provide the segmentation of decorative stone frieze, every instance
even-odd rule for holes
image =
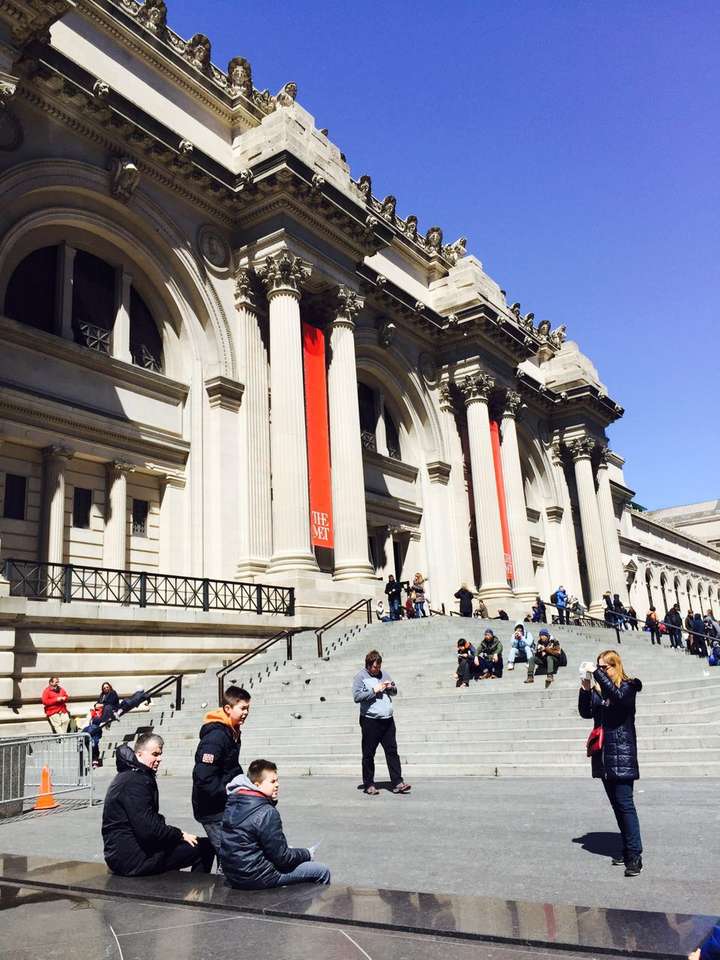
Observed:
[[[464,398],[466,405],[476,402],[488,403],[491,393],[495,387],[495,379],[484,373],[473,376],[469,376],[459,381],[457,385]]]
[[[311,266],[285,250],[276,255],[268,257],[257,269],[257,275],[265,286],[268,298],[281,293],[291,294],[300,299],[303,287],[311,275]]]
[[[137,13],[137,19],[139,23],[154,34],[161,39],[165,39],[167,32],[167,6],[164,0],[146,0]]]
[[[44,43],[50,42],[50,26],[76,6],[75,0],[30,0],[21,6],[14,6],[9,10],[13,40],[19,45],[23,46],[33,41]]]

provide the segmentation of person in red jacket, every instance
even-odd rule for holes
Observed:
[[[59,734],[64,734],[68,732],[70,721],[67,705],[69,698],[67,692],[61,687],[59,677],[51,677],[46,688],[42,692],[41,699],[47,719],[54,733]]]

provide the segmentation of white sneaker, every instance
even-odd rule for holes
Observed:
[[[507,670],[512,671],[514,670],[514,663],[510,663],[512,664],[508,664]]]

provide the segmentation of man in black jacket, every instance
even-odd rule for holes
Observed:
[[[239,760],[241,729],[249,713],[251,695],[245,690],[236,686],[230,686],[224,691],[222,708],[207,713],[200,731],[200,740],[196,751],[193,772],[192,804],[194,817],[202,825],[216,852],[219,853],[222,820],[227,799],[226,788],[228,783],[243,772]]]
[[[222,829],[220,860],[226,880],[232,887],[242,889],[263,889],[305,882],[323,884],[330,884],[330,871],[325,865],[313,862],[316,847],[307,848],[289,848],[285,837],[280,816],[276,808],[279,790],[277,767],[272,761],[257,759],[249,765],[248,774],[237,777],[227,787],[228,799]]]
[[[162,738],[154,734],[144,734],[137,738],[134,750],[124,743],[116,752],[118,774],[109,786],[104,802],[102,828],[105,861],[113,873],[125,876],[141,876],[161,873],[191,867],[193,871],[210,872],[214,856],[214,852],[209,840],[186,833],[176,827],[168,825],[159,811],[159,798],[156,776],[164,746]]]

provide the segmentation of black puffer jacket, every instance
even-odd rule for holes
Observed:
[[[230,781],[243,772],[239,762],[240,741],[238,732],[228,723],[222,720],[223,713],[219,710],[206,715],[205,722],[200,730],[200,741],[196,751],[193,772],[192,806],[195,819],[201,822],[221,819],[226,805],[226,787]]]
[[[109,786],[104,802],[102,828],[105,861],[112,872],[126,876],[134,875],[152,866],[151,861],[156,857],[160,861],[164,852],[177,846],[183,839],[182,830],[166,824],[164,817],[159,813],[159,796],[155,772],[139,761],[130,747],[124,744],[116,750],[117,775]]]
[[[580,688],[578,708],[580,715],[586,719],[592,719],[595,726],[603,725],[604,731],[604,745],[602,751],[592,754],[592,777],[612,780],[626,779],[631,780],[639,779],[635,722],[635,707],[636,695],[642,690],[642,682],[637,678],[622,682],[617,688],[604,671],[596,669],[593,676],[601,691],[600,696],[595,689],[587,690]]]
[[[222,828],[222,838],[219,857],[226,880],[232,887],[242,889],[261,889],[275,886],[283,873],[289,873],[302,863],[311,860],[309,849],[301,848],[289,848],[284,835],[281,818],[273,801],[258,791],[256,787],[245,775],[240,775],[227,786],[228,797]]]

